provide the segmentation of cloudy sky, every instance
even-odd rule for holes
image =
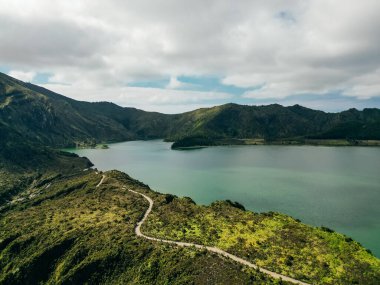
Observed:
[[[299,104],[328,111],[337,111],[349,108],[380,107],[380,0],[264,0],[217,0],[147,0],[98,0],[0,0],[0,71],[25,81],[35,83],[72,98],[90,101],[111,101],[124,106],[131,106],[144,109],[173,113],[230,102],[245,104],[260,104],[278,103],[286,105]]]

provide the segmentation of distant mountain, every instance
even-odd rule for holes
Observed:
[[[276,104],[264,106],[245,106],[234,104],[227,104],[207,109],[202,109],[183,114],[179,120],[182,121],[182,128],[170,134],[169,140],[174,141],[174,147],[184,147],[196,145],[240,144],[238,139],[262,139],[266,144],[286,140],[304,143],[310,140],[319,140],[338,139],[351,141],[358,140],[380,140],[380,109],[365,109],[361,111],[354,109],[338,113],[328,113],[310,109],[297,105],[286,107]]]
[[[227,104],[220,106],[196,111],[188,113],[187,116],[189,121],[193,120],[193,124],[190,124],[190,128],[186,130],[187,134],[206,134],[210,136],[234,138],[262,138],[269,140],[302,136],[316,136],[326,138],[353,138],[380,139],[379,127],[380,125],[380,110],[376,109],[365,109],[361,111],[353,109],[339,113],[327,113],[310,109],[297,105],[286,107],[276,104],[264,106],[245,106],[234,104]],[[356,127],[355,130],[340,131],[340,134],[334,134],[334,130],[343,130],[354,123]]]
[[[259,284],[293,284],[286,281],[274,280],[271,276],[239,264],[203,249],[176,247],[167,243],[146,240],[136,235],[136,225],[144,215],[148,205],[145,200],[128,189],[143,193],[154,200],[154,209],[143,226],[143,233],[158,238],[215,246],[269,270],[305,281],[309,284],[380,284],[380,261],[361,245],[350,238],[324,227],[314,228],[288,216],[277,213],[255,213],[245,210],[241,204],[229,201],[213,203],[209,206],[198,206],[189,198],[180,198],[155,192],[145,185],[118,171],[101,172],[92,168],[89,160],[70,153],[59,151],[58,147],[122,140],[163,138],[191,146],[242,143],[248,138],[263,142],[295,138],[376,138],[379,124],[379,110],[367,109],[362,112],[355,110],[332,114],[311,110],[300,106],[284,107],[277,105],[254,107],[230,104],[174,115],[146,112],[105,102],[95,103],[79,102],[34,85],[0,74],[0,284]]]
[[[26,138],[47,145],[65,147],[81,143],[121,141],[125,140],[158,138],[162,136],[160,129],[162,124],[167,125],[166,120],[169,116],[152,112],[146,112],[131,108],[123,108],[114,104],[106,102],[91,103],[78,101],[65,97],[43,88],[32,84],[23,82],[0,73],[0,123],[13,129]]]
[[[264,106],[248,106],[233,104],[227,104],[210,108],[204,108],[181,114],[169,115],[153,112],[147,112],[133,108],[124,108],[112,103],[104,102],[93,103],[77,101],[32,84],[23,82],[0,73],[0,124],[17,133],[27,140],[55,147],[62,147],[129,140],[163,138],[169,141],[177,142],[177,145],[188,144],[214,145],[217,140],[224,140],[230,143],[238,143],[240,139],[261,139],[266,143],[278,140],[291,139],[301,140],[308,139],[380,140],[380,109],[365,109],[361,111],[354,109],[338,113],[328,113],[310,109],[297,105],[286,107],[276,104]],[[0,127],[0,139],[4,131]]]

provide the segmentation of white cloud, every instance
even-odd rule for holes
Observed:
[[[252,88],[243,95],[247,98],[285,98],[289,96],[310,93],[322,95],[340,89],[347,97],[366,98],[380,96],[378,83],[374,79],[380,67],[380,0],[312,0],[276,1],[243,0],[239,1],[219,0],[204,1],[156,0],[121,1],[79,0],[56,1],[46,0],[14,1],[0,0],[0,62],[14,70],[32,70],[54,74],[50,81],[67,86],[62,93],[80,99],[91,99],[91,94],[84,93],[91,90],[110,90],[94,96],[99,100],[114,100],[114,94],[123,94],[128,83],[136,81],[160,80],[170,78],[168,89],[184,89],[188,87],[175,76],[219,76],[224,84]],[[178,97],[184,96],[186,104],[190,104],[188,97],[197,95],[176,90],[165,90],[156,93],[165,103],[166,93],[177,91]],[[154,97],[140,96],[130,101],[140,106]],[[209,98],[196,97],[197,104],[208,104]]]
[[[146,110],[157,111],[172,113],[176,113],[193,110],[197,106],[212,106],[216,104],[215,102],[231,99],[231,95],[226,93],[218,92],[205,92],[197,91],[175,90],[156,88],[130,87],[126,86],[122,87],[102,86],[77,85],[73,86],[61,84],[53,84],[49,83],[41,86],[60,94],[65,94],[70,97],[79,100],[92,101],[92,102],[108,100],[113,102],[122,106],[132,106]]]
[[[170,80],[167,86],[168,89],[175,89],[179,88],[183,86],[183,83],[179,81],[176,77],[172,76],[170,79]]]
[[[379,82],[380,74],[380,68],[372,73],[364,74],[354,78],[349,82],[349,87],[346,88],[344,92],[345,95],[362,99],[368,99],[372,97],[380,97],[380,80]]]
[[[25,72],[25,71],[16,70],[12,70],[7,74],[10,76],[19,79],[19,80],[29,82],[33,80],[36,75],[36,72],[32,71]]]

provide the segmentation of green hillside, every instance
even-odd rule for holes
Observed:
[[[163,137],[160,132],[162,122],[167,116],[162,114],[146,112],[130,108],[123,108],[114,104],[106,102],[90,103],[73,100],[40,87],[22,82],[0,73],[0,122],[12,128],[29,140],[38,142],[45,145],[64,147],[82,144],[92,144],[98,142],[106,142]]]
[[[282,214],[274,213],[259,214],[246,211],[240,204],[229,201],[216,202],[209,206],[198,206],[188,198],[179,199],[171,195],[159,194],[140,182],[118,171],[99,173],[88,159],[57,150],[58,147],[137,139],[165,138],[180,143],[184,141],[190,146],[199,144],[242,143],[264,143],[281,138],[308,137],[315,140],[322,138],[377,138],[379,110],[369,108],[363,111],[351,110],[334,115],[297,106],[285,107],[274,105],[255,107],[231,104],[174,115],[167,115],[120,107],[106,102],[95,103],[79,102],[34,85],[24,83],[0,73],[0,284],[289,284],[207,251],[193,248],[179,248],[169,244],[150,241],[136,236],[134,229],[148,207],[147,201],[127,190],[133,189],[152,198],[155,206],[143,229],[144,233],[159,238],[193,242],[218,247],[270,270],[314,284],[359,284],[368,285],[380,283],[380,261],[352,239],[325,228],[313,228]]]
[[[136,224],[147,209],[147,201],[123,188],[133,189],[149,196],[155,201],[155,207],[142,231],[152,236],[192,242],[219,247],[269,269],[315,284],[380,284],[380,262],[356,242],[349,238],[326,229],[313,228],[291,218],[277,213],[258,214],[242,210],[239,205],[231,202],[216,202],[209,206],[197,206],[189,198],[179,199],[173,196],[156,193],[143,184],[122,173],[114,171],[104,173],[106,177],[102,185],[97,187],[103,174],[91,170],[69,177],[61,176],[50,179],[37,178],[26,190],[13,198],[13,202],[0,209],[0,284],[289,284],[271,278],[263,274],[206,251],[189,248],[179,248],[164,243],[148,241],[135,235],[134,230]]]
[[[178,143],[173,147],[182,147],[198,145],[240,144],[242,139],[260,139],[267,143],[277,142],[281,140],[294,141],[301,143],[307,143],[307,139],[319,140],[338,139],[351,141],[360,140],[380,140],[380,109],[365,109],[361,111],[353,109],[338,113],[327,113],[310,109],[297,105],[286,107],[276,104],[264,106],[249,106],[230,104],[200,109],[178,115],[168,115],[155,112],[147,112],[132,108],[124,108],[108,102],[101,102],[93,103],[76,101],[29,83],[25,83],[0,73],[0,123],[21,134],[25,139],[55,147],[65,147],[79,145],[89,146],[99,143],[112,142],[128,140],[161,138]]]
[[[121,188],[122,186],[151,193],[144,185],[119,172],[109,172],[102,186],[96,187],[102,176],[91,170],[70,178],[58,177],[48,181],[39,180],[28,188],[26,192],[17,197],[18,201],[3,208],[0,218],[0,284],[251,284],[279,284],[265,275],[254,270],[243,268],[233,262],[205,252],[192,249],[180,249],[168,245],[146,241],[135,236],[134,227],[146,209],[146,201]]]
[[[255,213],[245,210],[240,204],[229,201],[217,201],[208,206],[198,206],[188,198],[179,198],[171,196],[155,195],[156,205],[151,216],[143,230],[150,236],[190,242],[217,247],[256,263],[260,266],[312,284],[378,284],[380,280],[380,261],[364,249],[361,245],[350,238],[326,228],[314,228],[283,214],[271,212],[267,213]]]
[[[55,150],[32,141],[25,140],[24,136],[16,131],[0,122],[0,206],[13,196],[24,190],[38,179],[42,180],[64,175],[71,175],[93,165],[87,158],[81,158],[76,155]]]
[[[308,143],[308,139],[313,139],[324,140],[338,139],[351,141],[356,140],[380,140],[380,109],[365,109],[361,111],[353,109],[339,113],[327,113],[310,109],[297,105],[286,107],[276,104],[264,106],[245,106],[234,104],[227,104],[209,109],[203,109],[183,114],[181,118],[183,127],[169,134],[168,141],[174,141],[173,148],[209,145],[238,144],[251,144],[248,139],[261,139],[265,143]]]

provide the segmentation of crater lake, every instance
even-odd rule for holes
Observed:
[[[251,146],[229,146],[213,147],[183,151],[171,150],[171,144],[158,140],[150,141],[134,141],[110,144],[108,149],[70,149],[70,151],[89,158],[100,171],[116,169],[124,172],[150,186],[155,191],[190,197],[199,204],[209,204],[216,200],[227,200],[238,201],[248,209],[257,212],[275,211],[287,214],[299,219],[303,222],[316,226],[325,226],[354,238],[380,258],[380,148],[372,147],[334,147],[312,146],[273,146],[269,145]]]

